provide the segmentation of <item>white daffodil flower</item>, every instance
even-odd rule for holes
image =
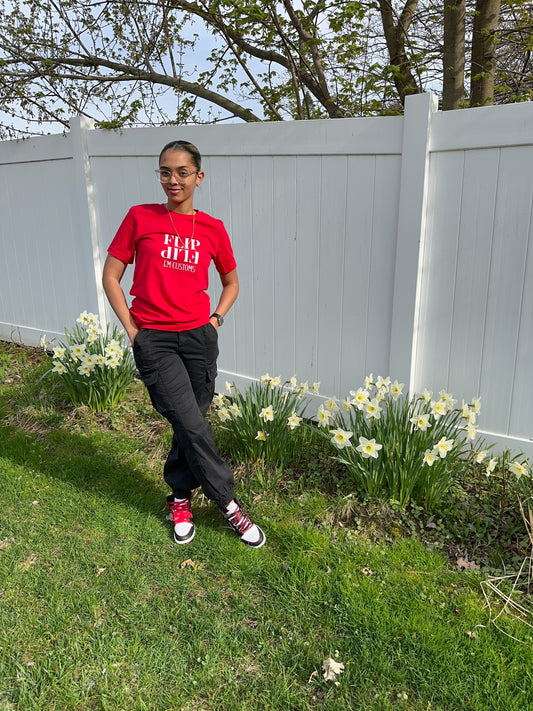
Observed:
[[[64,374],[67,370],[66,366],[60,361],[53,361],[54,367],[52,368],[52,372],[56,372],[60,374]]]
[[[293,410],[292,415],[288,417],[288,427],[292,430],[299,426],[302,420],[302,417],[297,416],[295,412]]]
[[[256,436],[255,439],[261,441],[265,441],[268,435],[263,431],[258,431]]]
[[[370,400],[369,393],[367,389],[361,387],[356,391],[349,391],[353,398],[351,403],[359,409],[359,410],[363,410]]]
[[[334,396],[325,401],[325,405],[326,409],[332,412],[338,409],[339,409],[337,403],[337,398]]]
[[[316,416],[318,421],[319,426],[324,427],[328,427],[331,415],[329,410],[325,409],[322,403],[319,408]]]
[[[351,411],[352,406],[352,402],[350,398],[346,397],[345,399],[341,401],[342,408],[347,412]]]
[[[446,414],[448,410],[445,402],[441,400],[436,401],[431,401],[431,413],[434,417],[436,421]]]
[[[308,381],[307,381],[300,383],[300,384],[299,388],[302,393],[306,394],[309,390],[309,386]]]
[[[391,384],[390,388],[390,392],[392,395],[394,400],[397,400],[402,394],[403,389],[406,385],[404,383],[400,383],[396,380]]]
[[[228,408],[224,406],[218,410],[218,416],[221,422],[224,422],[231,419],[231,414]]]
[[[289,381],[290,385],[293,390],[297,389],[298,385],[297,384],[297,379],[296,375],[293,375],[290,379]]]
[[[425,464],[431,467],[436,460],[437,456],[434,451],[427,449],[425,452],[423,459],[423,464]]]
[[[366,414],[368,418],[380,419],[382,410],[380,406],[379,401],[376,397],[366,404],[364,409]]]
[[[363,458],[378,458],[379,451],[382,447],[382,445],[377,443],[374,438],[369,440],[364,437],[360,436],[359,439],[359,444],[356,448],[361,454]]]
[[[217,393],[213,398],[213,403],[214,403],[216,407],[222,407],[225,403],[226,402],[225,397],[221,393]]]
[[[370,386],[374,384],[373,379],[373,373],[370,373],[369,375],[364,378],[363,385],[364,389],[368,389]]]
[[[385,379],[381,376],[378,376],[376,383],[376,388],[381,391],[388,392],[390,384],[391,379],[388,375]]]
[[[354,434],[350,431],[346,431],[340,428],[336,428],[338,429],[330,430],[330,434],[332,435],[331,442],[340,450],[344,448],[352,445],[350,439]]]
[[[481,407],[481,399],[482,398],[478,397],[477,398],[473,398],[471,405],[472,408],[477,415],[481,414],[480,413]]]
[[[424,401],[428,403],[430,403],[432,399],[433,396],[433,392],[425,388],[424,389],[421,396]]]
[[[440,390],[439,395],[440,401],[444,403],[448,411],[451,411],[457,402],[457,400],[453,398],[452,394],[445,391],[446,390]]]
[[[76,358],[80,358],[85,354],[86,348],[86,344],[73,344],[69,346],[69,350],[74,357]]]
[[[267,407],[262,409],[259,415],[259,417],[265,421],[273,421],[274,417],[274,412],[273,407],[274,406],[270,405]]]
[[[279,376],[277,376],[270,379],[270,385],[273,390],[281,385],[281,377]]]
[[[66,352],[66,348],[61,346],[56,346],[53,350],[53,355],[55,359],[62,360],[65,356]]]
[[[233,384],[228,381],[226,381],[225,384],[225,388],[226,392],[231,393],[234,386],[233,385]]]
[[[445,458],[447,454],[453,447],[454,443],[454,439],[447,439],[443,436],[439,441],[434,447],[434,451],[440,458]]]
[[[430,416],[429,412],[424,414],[419,414],[414,416],[410,418],[410,422],[415,425],[415,429],[423,431],[427,430],[431,425],[430,420]]]
[[[78,371],[81,375],[88,376],[92,373],[93,368],[89,366],[84,363],[83,363],[78,367]]]
[[[310,389],[313,394],[315,395],[319,395],[320,383],[321,382],[314,382]]]
[[[476,438],[477,434],[477,429],[474,425],[470,425],[467,429],[467,439],[472,440],[472,441]]]
[[[464,419],[469,420],[469,419],[471,412],[470,407],[463,399],[461,410],[461,414]]]
[[[487,465],[485,472],[486,476],[489,477],[494,471],[496,467],[497,463],[497,458],[491,458]]]
[[[242,413],[240,409],[237,404],[233,403],[228,408],[231,413],[234,417],[241,417]]]
[[[260,377],[260,380],[263,384],[268,385],[271,379],[271,378],[268,372],[267,372]]]
[[[474,458],[475,463],[482,463],[486,457],[488,453],[487,450],[479,450],[481,451],[477,452]]]
[[[519,480],[523,476],[529,476],[530,472],[529,467],[525,464],[521,464],[515,461],[509,464],[509,469]]]

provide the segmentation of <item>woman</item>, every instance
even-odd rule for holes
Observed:
[[[214,394],[218,348],[218,329],[238,295],[239,285],[235,262],[229,238],[222,222],[193,208],[194,191],[204,178],[199,150],[185,140],[166,144],[160,155],[157,173],[166,197],[165,204],[148,204],[131,207],[109,247],[103,274],[103,284],[108,300],[130,338],[137,366],[154,406],[173,425],[172,447],[164,467],[164,478],[173,491],[167,500],[174,522],[174,540],[179,544],[189,543],[196,534],[191,509],[191,491],[200,486],[207,497],[216,502],[227,521],[247,545],[258,548],[266,542],[264,532],[251,521],[235,498],[233,471],[219,455],[205,417]],[[213,259],[223,287],[216,310],[211,313],[208,293],[208,270]],[[129,309],[120,282],[127,266],[135,261],[132,294],[134,298]]]

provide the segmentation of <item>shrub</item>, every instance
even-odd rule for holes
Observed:
[[[253,382],[243,393],[232,383],[226,383],[227,394],[216,395],[213,402],[223,435],[224,448],[235,461],[264,460],[274,467],[285,466],[295,461],[306,441],[310,440],[310,434],[302,425],[306,404],[303,397],[309,388],[307,383],[298,384],[295,376],[288,381],[282,382],[281,377],[272,377],[267,373],[261,377],[260,382]],[[311,388],[318,393],[318,383]]]
[[[465,468],[472,466],[476,456],[472,443],[476,436],[476,419],[480,409],[479,397],[458,409],[451,394],[441,390],[436,400],[429,390],[410,398],[403,391],[404,385],[379,376],[375,381],[370,374],[362,386],[339,404],[334,398],[320,406],[316,418],[323,438],[328,439],[337,453],[337,459],[345,465],[358,492],[365,496],[392,499],[404,506],[413,500],[431,511],[447,491],[453,482]]]
[[[76,326],[70,331],[65,329],[66,343],[54,347],[52,356],[53,366],[48,372],[59,376],[67,396],[73,403],[86,405],[99,413],[116,405],[124,398],[128,385],[135,379],[136,371],[131,348],[125,346],[125,333],[115,326],[111,331],[109,325],[105,332],[100,328],[98,316],[84,311],[77,320]]]

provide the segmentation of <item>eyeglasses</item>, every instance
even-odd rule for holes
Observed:
[[[158,179],[161,183],[166,183],[170,181],[173,174],[175,175],[178,181],[185,181],[191,174],[196,174],[200,171],[188,171],[184,169],[173,171],[166,169],[156,169],[155,172]]]

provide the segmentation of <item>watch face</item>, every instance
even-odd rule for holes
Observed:
[[[223,325],[224,322],[224,318],[221,316],[217,316],[217,321],[218,319],[219,326]]]

